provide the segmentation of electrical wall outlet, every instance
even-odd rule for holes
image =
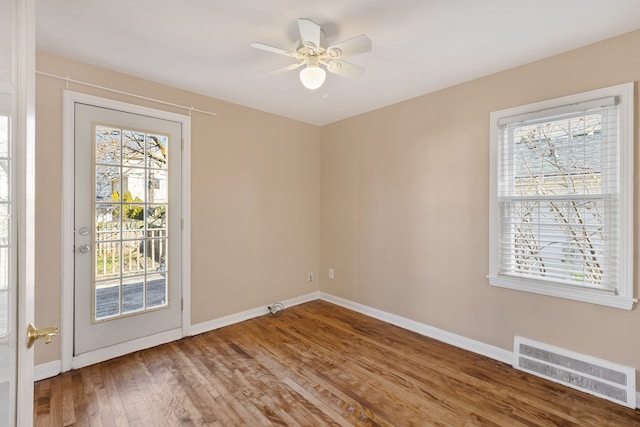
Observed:
[[[313,272],[308,272],[308,282],[312,282],[313,280]]]
[[[335,277],[335,272],[334,268],[330,267],[328,271],[328,278],[330,279],[334,279]]]

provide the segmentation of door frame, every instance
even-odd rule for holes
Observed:
[[[63,90],[63,99],[62,196],[62,273],[61,368],[63,372],[178,339],[190,334],[190,302],[191,274],[190,255],[191,241],[190,218],[191,214],[190,139],[190,116],[188,116],[68,90]],[[181,207],[182,227],[181,234],[182,268],[181,280],[182,292],[182,308],[181,329],[177,334],[173,332],[157,334],[74,357],[73,353],[74,323],[74,211],[75,142],[74,138],[75,130],[74,103],[80,103],[179,122],[182,124],[182,144]]]

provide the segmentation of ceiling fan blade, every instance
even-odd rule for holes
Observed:
[[[330,72],[339,75],[343,77],[352,78],[357,78],[362,77],[365,73],[365,69],[359,66],[348,63],[343,61],[337,60],[333,60],[326,63],[327,69]]]
[[[366,35],[362,34],[340,42],[327,48],[327,51],[331,58],[337,58],[355,55],[370,51],[372,48],[372,42]]]
[[[296,53],[280,48],[258,42],[254,42],[250,44],[250,45],[255,48],[269,52],[283,55],[292,57],[296,57]]]
[[[299,30],[302,44],[311,50],[316,51],[320,49],[321,43],[322,30],[320,26],[314,22],[308,19],[300,18],[298,21]]]
[[[279,74],[284,72],[293,70],[297,68],[298,68],[304,64],[304,62],[300,62],[298,63],[292,64],[275,70],[265,74],[265,76],[271,76],[269,75]]]

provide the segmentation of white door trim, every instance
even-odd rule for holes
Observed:
[[[181,179],[183,228],[181,232],[182,258],[182,291],[183,305],[181,330],[170,334],[160,334],[133,342],[129,345],[113,346],[116,348],[107,348],[100,352],[92,352],[91,363],[95,363],[129,352],[171,341],[189,334],[190,324],[190,280],[191,276],[190,265],[190,208],[191,204],[190,155],[190,117],[178,114],[66,90],[63,93],[62,201],[62,276],[61,360],[63,372],[87,364],[87,359],[75,360],[73,356],[74,314],[74,193],[74,104],[78,102],[105,108],[113,109],[180,122],[183,126],[182,175]]]

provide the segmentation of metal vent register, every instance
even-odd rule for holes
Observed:
[[[514,367],[518,369],[532,374],[617,403],[632,408],[636,408],[635,369],[578,353],[544,344],[521,337],[516,336],[514,342]]]

